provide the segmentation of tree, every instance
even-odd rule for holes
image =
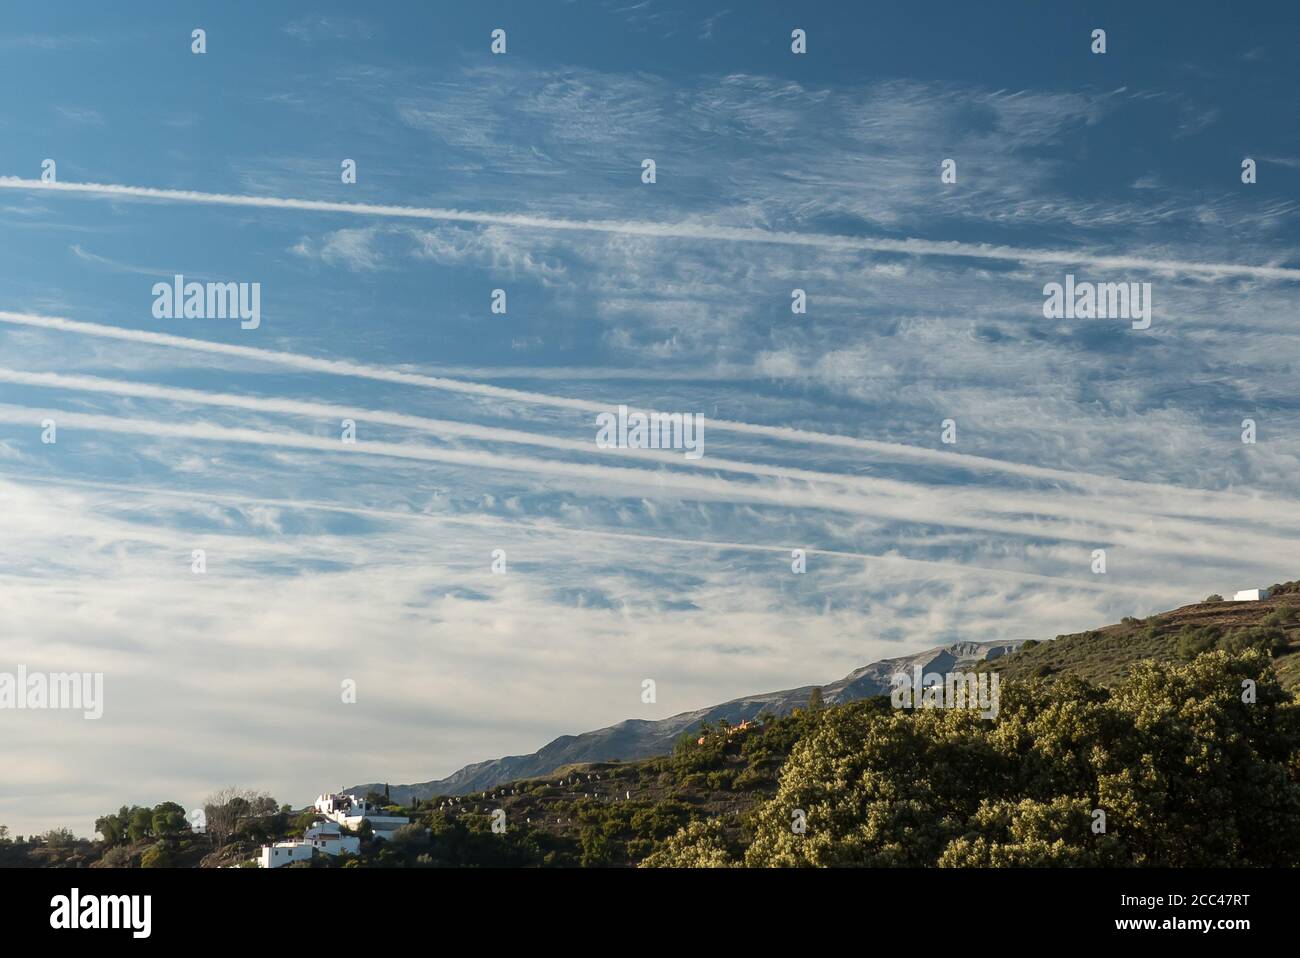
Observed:
[[[121,821],[115,813],[95,819],[95,830],[102,835],[106,844],[110,846],[120,845],[126,839],[126,833]]]
[[[1185,664],[1139,663],[1125,682],[1108,692],[1073,677],[1004,685],[996,718],[990,721],[967,709],[922,709],[876,714],[855,704],[830,710],[792,750],[775,797],[761,808],[745,862],[752,866],[1115,865],[1169,867],[1275,867],[1300,865],[1300,705],[1281,686],[1265,651],[1251,649],[1237,655],[1212,650]]]
[[[741,867],[739,857],[731,853],[721,819],[694,820],[665,841],[641,862],[641,867],[699,868]]]
[[[821,710],[824,706],[822,689],[819,687],[814,687],[809,696],[808,707],[809,711]]]
[[[275,815],[279,813],[279,803],[268,793],[263,792],[252,794],[249,799],[250,813],[259,816]]]
[[[12,840],[9,836],[9,827],[5,825],[0,825],[0,846],[12,844]]]
[[[76,836],[68,828],[53,828],[40,836],[40,840],[50,848],[69,848],[76,844]]]
[[[151,827],[154,835],[160,837],[169,837],[179,834],[187,825],[186,812],[182,806],[173,802],[162,802],[153,809],[151,820]]]
[[[253,813],[254,805],[260,797],[257,792],[232,786],[213,793],[205,802],[204,808],[206,830],[218,845],[225,844],[238,830],[242,822]]]
[[[152,825],[153,817],[151,809],[137,806],[131,809],[129,823],[127,827],[127,834],[132,842],[138,842],[152,834]]]

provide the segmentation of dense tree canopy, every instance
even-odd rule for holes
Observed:
[[[1142,664],[1111,692],[1072,678],[1005,685],[997,718],[989,721],[966,709],[937,709],[881,714],[850,708],[829,710],[813,732],[797,744],[783,771],[778,794],[761,809],[745,861],[750,866],[1152,865],[1157,866],[1283,865],[1300,864],[1300,708],[1275,680],[1267,653],[1253,649],[1234,655],[1225,651],[1210,652],[1185,665]],[[700,863],[716,863],[718,845],[704,829],[674,839],[677,861],[687,863],[681,849],[701,844]],[[801,812],[806,825],[802,834],[793,825]]]

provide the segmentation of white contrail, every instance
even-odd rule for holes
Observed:
[[[510,429],[457,422],[387,411],[284,398],[222,393],[81,375],[14,370],[0,367],[0,382],[237,409],[338,421],[348,417],[365,424],[382,423],[438,436],[535,446],[570,453],[609,456],[590,442]],[[1072,495],[1046,496],[1026,489],[1011,497],[989,490],[947,489],[924,492],[937,513],[955,514],[963,509],[977,513],[1028,514],[1091,522],[1099,526],[1135,530],[1149,526],[1154,513],[1170,513],[1169,502],[1160,499],[1137,511],[1129,497],[1094,494],[1086,501]],[[665,465],[682,466],[809,483],[834,484],[863,494],[914,500],[923,484],[840,473],[832,473],[711,457],[691,460],[664,450],[620,449],[616,455]],[[1234,517],[1272,524],[1300,522],[1300,513],[1292,503],[1241,499]],[[1193,539],[1206,534],[1202,525],[1163,519],[1166,534],[1176,531]]]
[[[31,425],[49,417],[60,425],[98,431],[292,448],[335,454],[384,457],[529,474],[558,476],[595,483],[607,495],[641,496],[651,489],[691,498],[772,503],[790,509],[826,509],[920,523],[935,522],[933,494],[925,501],[833,494],[787,484],[745,483],[699,474],[649,470],[503,455],[489,452],[376,441],[345,443],[337,438],[215,426],[205,423],[183,423],[131,419],[34,407],[0,405],[0,422]],[[1069,526],[1037,520],[1007,521],[959,516],[943,516],[944,524],[1006,534],[1094,542],[1097,536],[1071,522]]]
[[[45,182],[17,177],[0,177],[0,188],[123,197],[185,203],[311,211],[504,226],[540,230],[598,232],[647,237],[745,243],[758,243],[909,255],[952,257],[1060,265],[1083,264],[1106,269],[1122,269],[1217,278],[1239,276],[1261,279],[1300,281],[1300,268],[1155,259],[1150,257],[1102,255],[1083,251],[1029,249],[990,244],[914,239],[889,239],[731,227],[690,222],[658,223],[639,221],[578,220],[532,215],[258,196],[224,194],[114,184]]]
[[[565,452],[608,456],[612,454],[596,446],[594,439],[583,441],[518,430],[431,418],[396,412],[284,398],[222,393],[81,375],[17,370],[0,367],[0,382],[159,400],[336,420],[349,417],[359,422],[387,424],[443,437],[451,436],[479,441],[529,445]],[[912,484],[781,466],[737,461],[715,457],[686,459],[679,450],[665,449],[619,448],[615,454],[621,458],[640,459],[667,466],[683,466],[814,483],[831,483],[859,487],[870,486],[877,493],[890,486],[910,490]]]
[[[0,405],[0,422],[31,425],[49,417],[61,426],[98,431],[299,449],[334,454],[373,456],[564,478],[593,483],[602,495],[643,496],[652,490],[692,499],[769,503],[789,509],[814,509],[877,517],[924,526],[946,526],[1042,540],[1128,547],[1147,553],[1185,556],[1196,554],[1220,555],[1240,540],[1240,530],[1201,527],[1173,521],[1161,521],[1159,536],[1151,537],[1149,516],[1132,528],[1122,528],[1113,516],[1101,522],[1113,527],[1104,535],[1077,517],[1055,521],[1039,514],[1024,518],[1006,518],[993,512],[985,502],[984,514],[970,514],[962,505],[978,508],[980,495],[965,499],[944,490],[905,488],[899,496],[831,493],[787,483],[743,483],[713,476],[501,455],[488,452],[374,441],[345,443],[338,438],[215,426],[207,423],[179,423],[62,411],[39,407]],[[1252,535],[1251,547],[1258,555],[1281,556],[1290,554],[1292,539]]]
[[[290,512],[329,512],[397,522],[422,522],[490,528],[508,533],[528,532],[543,535],[597,538],[696,549],[711,549],[723,551],[755,551],[790,556],[790,546],[684,538],[565,526],[546,522],[533,522],[478,515],[437,514],[305,500],[292,500],[256,497],[62,478],[52,481],[47,477],[0,473],[0,479],[29,481],[42,487],[89,488],[116,494],[125,493],[174,499],[183,502],[213,502],[238,508],[261,507],[281,509]],[[1074,588],[1149,596],[1160,590],[1120,584],[1102,584],[1095,579],[1073,579],[1018,570],[972,565],[964,563],[810,547],[803,547],[807,555],[847,560],[912,566],[931,571],[959,571],[1018,580],[1037,580]],[[0,486],[0,501],[5,497]]]
[[[1109,488],[1127,495],[1152,495],[1164,499],[1177,496],[1187,509],[1201,515],[1237,516],[1237,508],[1254,511],[1264,500],[1237,493],[1207,491],[1013,462],[957,452],[792,428],[709,418],[708,429],[759,436],[794,443],[827,445],[896,459],[980,472],[995,472],[1065,484],[1090,491]],[[492,399],[593,413],[606,412],[616,405],[409,372],[344,360],[328,360],[296,353],[222,343],[164,333],[130,329],[41,315],[0,310],[0,322],[203,352],[303,370],[429,388]]]

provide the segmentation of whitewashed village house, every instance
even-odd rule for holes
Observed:
[[[339,825],[334,823],[322,823],[306,830],[302,839],[291,840],[262,846],[257,860],[259,867],[266,868],[282,867],[296,861],[310,860],[316,853],[337,856],[344,853],[356,855],[360,849],[360,839],[356,836],[343,834]]]
[[[1256,589],[1242,590],[1235,593],[1232,601],[1260,601],[1269,597],[1269,589]]]
[[[314,808],[332,821],[354,830],[358,829],[363,821],[369,821],[375,840],[388,840],[397,828],[409,823],[409,817],[385,814],[381,809],[354,795],[338,793],[329,793],[318,796]]]
[[[360,849],[360,837],[343,834],[342,827],[356,832],[364,820],[370,823],[374,840],[389,840],[395,830],[410,821],[407,817],[386,814],[363,798],[343,793],[327,793],[318,797],[314,805],[314,809],[329,820],[307,829],[302,838],[261,846],[257,862],[259,867],[268,868],[282,867],[293,862],[309,860],[317,854],[336,856],[343,854],[358,854]]]

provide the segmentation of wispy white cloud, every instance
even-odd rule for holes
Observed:
[[[372,24],[359,18],[322,15],[312,15],[295,19],[283,27],[283,32],[303,42],[311,42],[322,39],[333,40],[367,40],[374,37],[376,30]]]
[[[371,228],[356,229],[341,229],[329,232],[318,243],[304,236],[290,251],[303,258],[318,260],[327,264],[341,266],[354,271],[372,271],[382,268],[383,258],[373,244],[378,230]]]
[[[61,117],[70,122],[81,125],[102,126],[105,120],[99,111],[85,107],[59,106],[57,111]]]
[[[659,223],[632,221],[579,221],[527,215],[271,197],[244,196],[107,184],[57,182],[50,183],[13,177],[0,177],[0,188],[139,198],[175,202],[344,213],[368,216],[423,219],[550,230],[609,233],[660,238],[673,238],[736,243],[758,243],[921,256],[965,258],[1060,265],[1087,265],[1099,268],[1199,276],[1213,280],[1237,276],[1271,280],[1300,281],[1300,269],[1246,264],[1166,260],[1135,255],[1108,255],[1085,251],[1018,248],[997,244],[911,239],[900,240],[716,226],[692,223]]]

